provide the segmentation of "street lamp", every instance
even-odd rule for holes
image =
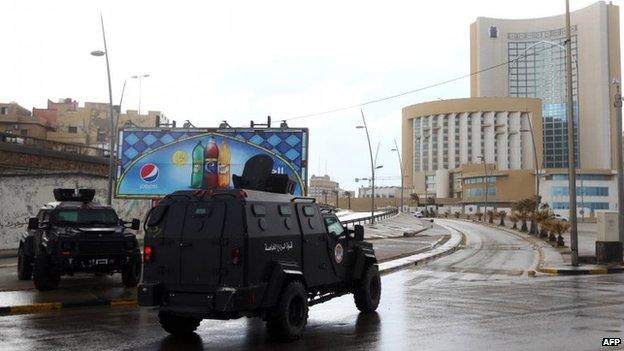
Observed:
[[[110,120],[109,139],[109,166],[108,185],[107,204],[112,205],[113,180],[114,174],[114,146],[115,141],[114,124],[114,112],[112,95],[112,91],[110,70],[109,59],[104,26],[103,17],[100,12],[102,35],[103,39],[104,51],[98,50],[91,52],[91,55],[98,57],[105,56],[108,83],[109,99],[109,116]]]
[[[484,165],[484,171],[485,177],[484,175],[485,185],[485,201],[484,218],[487,218],[488,197],[488,193],[489,189],[488,184],[487,165],[485,158],[483,155],[481,155],[477,157],[482,160]]]
[[[372,147],[371,146],[370,137],[365,118],[362,108],[360,110],[363,123],[363,126],[356,126],[357,129],[365,129],[368,145],[370,158],[371,170],[371,195],[372,193],[371,200],[371,224],[374,223],[374,216],[375,204],[374,206],[375,198],[375,180],[376,160],[373,159]]]
[[[136,79],[138,79],[139,83],[139,98],[138,111],[138,115],[142,114],[141,113],[141,95],[142,83],[142,79],[145,78],[150,77],[150,75],[148,74],[141,74],[139,75],[135,75],[131,76],[131,78]]]
[[[397,152],[397,155],[399,160],[400,170],[401,179],[401,183],[400,187],[401,187],[400,191],[401,201],[400,199],[401,212],[403,212],[404,200],[403,201],[404,182],[403,165],[400,152],[395,138],[394,140],[395,148],[391,149],[391,151],[393,151]]]

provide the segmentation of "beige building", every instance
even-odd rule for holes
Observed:
[[[540,171],[540,193],[545,201],[556,209],[568,209],[566,168],[568,164],[566,101],[565,49],[565,19],[564,15],[529,19],[504,19],[480,17],[470,26],[471,55],[470,60],[471,72],[481,72],[471,76],[471,97],[500,97],[539,98],[542,104],[542,122],[543,132]],[[571,51],[573,64],[572,77],[576,167],[581,175],[577,180],[579,207],[590,211],[616,208],[617,191],[615,178],[617,139],[615,112],[612,98],[616,91],[612,82],[621,80],[619,7],[602,1],[571,13]],[[485,71],[484,69],[508,61],[508,65]]]
[[[487,178],[492,185],[487,191],[491,200],[507,203],[517,200],[535,192],[534,177],[536,166],[542,162],[541,103],[539,99],[498,97],[500,98],[475,98],[435,101],[403,107],[402,146],[403,158],[407,172],[406,181],[421,198],[434,197],[438,199],[455,198],[464,203],[478,203],[485,199],[485,190],[483,186],[487,171]]]
[[[56,103],[49,101],[46,109],[33,108],[33,115],[46,122],[53,130],[47,132],[47,139],[53,141],[82,144],[102,148],[108,148],[110,124],[109,109],[108,103],[85,102],[83,107],[78,102],[71,99],[63,99]],[[118,129],[128,124],[137,127],[156,127],[161,123],[168,123],[167,119],[161,112],[151,111],[143,115],[138,115],[137,111],[129,110],[124,114],[119,115]]]
[[[45,125],[45,122],[31,115],[31,112],[23,107],[16,103],[12,102],[13,103],[0,103],[0,133],[8,134],[31,137],[42,139],[46,139],[47,132],[52,129]]]
[[[336,191],[339,197],[344,197],[344,191],[339,187],[339,183],[331,179],[331,177],[327,175],[319,176],[312,175],[309,181],[308,192],[307,196],[316,198],[318,201],[325,202],[325,198],[327,198],[329,203],[334,203],[336,196]]]

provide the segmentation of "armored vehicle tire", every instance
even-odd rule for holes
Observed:
[[[274,337],[281,340],[294,340],[298,339],[302,336],[308,317],[308,304],[307,295],[304,285],[299,281],[292,281],[283,288],[276,306],[270,311],[267,321],[268,332]]]
[[[123,267],[122,272],[122,281],[125,287],[136,287],[140,279],[141,269],[141,263],[140,259],[137,255],[133,255],[130,261],[127,265]]]
[[[381,291],[381,281],[377,266],[373,265],[369,265],[366,269],[361,279],[358,281],[354,290],[354,298],[356,306],[361,312],[372,312],[376,310],[380,301]]]
[[[158,317],[162,328],[169,333],[173,335],[185,335],[193,333],[197,328],[202,320],[196,318],[179,316],[166,312],[159,312]]]
[[[30,280],[32,276],[33,270],[33,261],[32,257],[28,256],[24,253],[22,246],[18,250],[18,260],[17,271],[18,269],[17,275],[19,280]]]
[[[50,256],[43,252],[42,252],[35,256],[35,260],[33,274],[33,279],[36,289],[43,291],[52,290],[58,287],[60,280],[60,273],[53,265]]]

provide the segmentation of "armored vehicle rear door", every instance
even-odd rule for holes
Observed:
[[[296,207],[303,238],[303,269],[307,285],[311,287],[332,283],[337,280],[328,254],[328,237],[317,206],[318,205],[306,203],[297,203]]]
[[[145,243],[153,246],[152,262],[145,266],[146,270],[144,274],[164,284],[179,285],[218,285],[221,263],[221,239],[225,205],[224,201],[214,200],[203,200],[193,199],[188,196],[177,196],[166,204],[159,205],[159,209],[148,218],[147,234],[149,238]],[[164,220],[157,219],[153,226],[149,225],[153,217],[163,217],[157,213],[164,213]]]
[[[180,250],[180,284],[185,285],[193,284],[210,285],[215,285],[219,283],[221,263],[221,239],[225,210],[225,202],[220,200],[202,201],[188,203],[186,210],[183,230],[179,246]]]

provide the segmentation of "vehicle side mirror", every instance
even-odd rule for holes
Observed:
[[[38,229],[39,227],[39,222],[37,217],[31,217],[30,219],[29,217],[28,225],[27,229],[29,230]]]
[[[140,220],[135,218],[133,218],[131,224],[131,229],[134,230],[139,230],[140,228]]]
[[[354,239],[357,241],[363,241],[364,239],[364,227],[361,225],[355,225],[354,228]]]

